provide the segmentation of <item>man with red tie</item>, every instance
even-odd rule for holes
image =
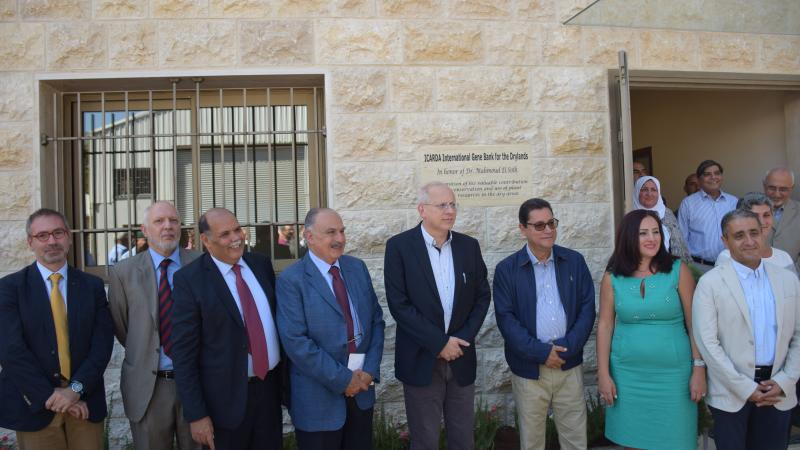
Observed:
[[[281,352],[274,319],[275,315],[274,272],[269,259],[261,255],[245,252],[245,233],[235,216],[226,209],[212,208],[200,217],[197,227],[204,245],[208,252],[176,273],[174,277],[172,351],[178,392],[193,438],[205,448],[221,450],[277,449],[282,448],[281,375]]]

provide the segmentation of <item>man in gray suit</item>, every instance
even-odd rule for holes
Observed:
[[[800,254],[800,205],[790,198],[794,187],[794,176],[793,172],[783,167],[778,167],[770,170],[766,175],[763,181],[764,193],[772,200],[774,208],[774,221],[773,230],[769,238],[769,243],[774,247],[788,252],[797,265]]]
[[[170,202],[160,201],[152,204],[145,210],[141,229],[148,241],[149,249],[119,263],[110,269],[109,300],[117,338],[125,348],[125,358],[122,366],[121,387],[125,412],[130,421],[135,450],[172,450],[175,438],[181,450],[199,449],[199,445],[192,440],[188,425],[185,421],[175,387],[171,350],[172,279],[176,271],[199,256],[198,252],[178,248],[181,222],[177,210]]]

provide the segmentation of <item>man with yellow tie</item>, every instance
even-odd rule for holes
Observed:
[[[107,414],[103,376],[113,348],[112,324],[102,280],[68,266],[67,259],[72,237],[63,214],[49,209],[40,209],[29,217],[26,224],[27,244],[36,257],[36,262],[17,272],[0,279],[0,393],[0,427],[16,430],[20,448],[27,450],[103,450],[103,420]]]

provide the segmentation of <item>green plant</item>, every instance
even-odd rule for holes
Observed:
[[[291,432],[283,436],[283,447],[282,445],[283,450],[297,450],[298,448],[296,440],[295,432]]]
[[[497,413],[498,409],[496,405],[489,406],[485,404],[483,398],[480,398],[475,413],[475,425],[474,438],[476,450],[489,450],[493,449],[496,432],[502,425]]]
[[[409,444],[407,432],[401,430],[391,419],[385,412],[385,409],[382,405],[379,412],[373,423],[373,448],[384,450],[400,450],[407,449]]]
[[[599,393],[594,396],[590,396],[587,400],[587,442],[590,446],[599,444],[605,441],[604,429],[605,423],[605,408],[601,405]]]
[[[10,440],[8,435],[4,435],[0,437],[0,450],[17,450],[17,445],[13,442]]]

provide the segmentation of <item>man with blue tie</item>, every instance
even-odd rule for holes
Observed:
[[[274,320],[275,315],[274,272],[271,262],[265,256],[245,252],[245,232],[234,215],[224,208],[211,208],[198,219],[198,230],[207,253],[181,269],[174,275],[173,306],[172,357],[178,394],[194,440],[210,450],[247,450],[278,449],[282,448],[282,422],[281,399],[282,375],[281,352]]]
[[[364,261],[343,254],[346,245],[345,228],[341,218],[333,209],[315,208],[309,211],[305,219],[304,234],[309,250],[306,255],[283,272],[277,281],[278,311],[277,321],[280,337],[290,362],[289,366],[291,398],[289,409],[295,429],[299,450],[371,450],[373,406],[375,402],[374,381],[378,381],[383,349],[385,322]]]
[[[175,440],[180,450],[199,450],[199,445],[193,441],[175,388],[172,356],[172,289],[174,275],[178,269],[197,258],[200,252],[179,249],[180,231],[180,218],[175,207],[165,200],[153,203],[144,210],[142,232],[147,239],[149,249],[122,260],[109,270],[109,302],[117,339],[126,348],[120,382],[123,404],[130,423],[135,450],[172,450]]]
[[[107,414],[103,375],[111,355],[113,344],[112,324],[102,280],[68,266],[67,259],[72,237],[63,214],[50,209],[40,209],[29,217],[26,226],[28,246],[37,258],[33,264],[0,280],[0,406],[0,427],[16,430],[19,447],[26,450],[103,450],[103,421]]]
[[[519,417],[521,448],[525,450],[543,450],[545,445],[545,432],[548,410],[552,407],[561,449],[583,449],[587,448],[586,417],[583,383],[583,349],[592,330],[595,318],[595,293],[594,284],[583,256],[576,251],[556,245],[558,221],[553,215],[552,207],[546,200],[535,198],[524,201],[519,210],[519,228],[527,242],[523,248],[503,260],[496,266],[493,287],[497,324],[505,341],[505,356],[512,372],[512,390]]]

